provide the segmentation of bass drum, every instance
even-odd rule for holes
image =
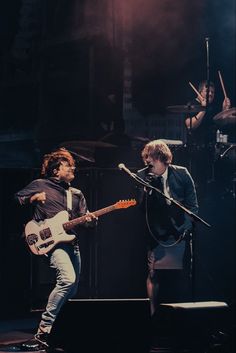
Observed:
[[[215,163],[215,178],[217,181],[225,183],[226,182],[231,182],[236,176],[236,144],[226,144],[221,146],[220,150],[218,151],[217,156]]]

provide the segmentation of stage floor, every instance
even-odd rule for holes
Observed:
[[[37,313],[37,316],[22,318],[0,320],[0,353],[9,352],[25,352],[26,350],[21,348],[21,344],[32,338],[37,328],[39,318]],[[178,348],[173,348],[172,345],[171,338],[167,336],[163,336],[157,335],[156,337],[152,337],[149,350],[142,353],[234,353],[235,347],[233,343],[234,338],[224,334],[220,335],[214,339],[216,340],[211,340],[211,343],[207,345],[199,344],[190,348],[186,346],[183,341]],[[102,353],[101,350],[95,350],[83,352],[82,350],[78,349],[78,353]],[[124,353],[115,349],[112,346],[108,353]],[[129,352],[125,350],[125,353],[136,353],[132,348]],[[45,353],[45,350],[38,350],[39,353]],[[27,352],[33,352],[36,350],[27,350]],[[57,352],[56,350],[52,350],[49,352]],[[179,323],[181,326],[181,319]],[[78,333],[78,339],[79,337],[79,331]],[[91,341],[92,339],[92,333],[91,335]],[[104,353],[107,353],[107,349]],[[66,353],[70,353],[67,350]]]

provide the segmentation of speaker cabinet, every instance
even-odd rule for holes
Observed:
[[[227,328],[229,321],[229,306],[224,302],[209,301],[205,302],[168,303],[164,304],[160,304],[152,318],[152,330],[154,341],[158,341],[158,345],[168,341],[168,344],[175,347],[200,347],[210,345],[210,340],[220,332],[223,334],[227,332]]]
[[[149,299],[144,299],[76,299],[70,300],[64,305],[55,322],[50,337],[50,345],[53,347],[59,347],[63,349],[68,353],[74,352],[93,353],[91,352],[102,353],[149,353],[150,314]]]

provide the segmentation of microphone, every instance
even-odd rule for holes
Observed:
[[[134,177],[133,173],[126,167],[124,163],[120,163],[118,166],[119,169],[124,171],[132,177]]]
[[[144,180],[136,174],[131,172],[125,165],[124,163],[120,163],[118,166],[119,169],[124,171],[134,179],[135,179],[135,181],[139,183],[143,186],[143,185],[146,186],[146,184],[145,180]],[[146,167],[144,168],[146,169],[150,166]]]

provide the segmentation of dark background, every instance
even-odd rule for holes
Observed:
[[[42,260],[30,255],[21,238],[22,225],[30,218],[30,211],[21,209],[14,204],[13,194],[38,174],[42,155],[66,141],[95,140],[102,138],[105,133],[101,128],[101,121],[109,122],[113,113],[120,127],[123,123],[123,61],[128,57],[132,64],[132,107],[144,117],[153,114],[164,114],[168,105],[183,105],[195,95],[188,83],[190,80],[195,86],[207,76],[205,39],[209,37],[210,79],[216,83],[216,99],[222,103],[223,94],[216,71],[221,70],[228,96],[235,107],[235,2],[231,0],[219,1],[210,0],[196,1],[178,0],[174,1],[136,0],[65,1],[13,0],[0,2],[0,120],[0,241],[1,249],[0,280],[2,284],[0,306],[6,310],[6,302],[10,302],[12,312],[40,306],[51,284],[51,277]],[[84,264],[81,283],[80,297],[145,297],[145,245],[142,232],[142,223],[137,209],[133,208],[106,216],[100,221],[98,230],[80,240]],[[207,189],[207,194],[200,196],[200,215],[212,225],[211,230],[201,226],[197,226],[196,253],[196,300],[224,300],[234,307],[235,301],[235,222],[234,167],[230,168],[225,179],[221,177]],[[94,163],[80,161],[81,175],[75,182],[84,192],[91,210],[106,206],[119,200],[134,197],[134,184],[115,167],[120,162],[126,162],[136,170],[142,165],[139,155],[142,143],[133,150],[132,142],[118,135],[118,149],[100,149],[89,151],[96,157]],[[108,96],[115,92],[117,99],[115,111],[110,109]],[[235,164],[235,153],[233,148],[231,166]],[[144,132],[142,138],[150,136]],[[82,152],[76,147],[75,152]],[[219,168],[226,168],[223,163]]]

